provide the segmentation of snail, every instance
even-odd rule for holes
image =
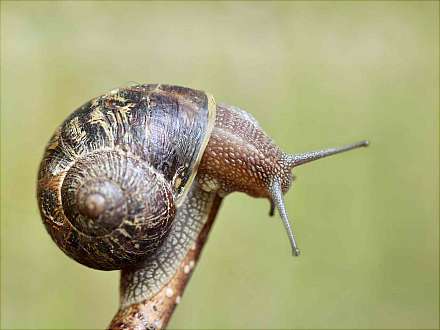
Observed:
[[[151,298],[164,288],[194,245],[217,201],[234,191],[243,192],[253,197],[267,198],[271,204],[270,215],[277,209],[287,232],[293,256],[300,254],[286,210],[283,196],[289,189],[293,181],[292,168],[328,156],[368,145],[367,140],[341,147],[291,155],[281,151],[250,114],[234,106],[216,103],[212,95],[203,91],[177,86],[158,84],[146,84],[117,89],[91,100],[72,113],[55,132],[47,145],[38,175],[37,196],[41,216],[48,233],[63,252],[83,265],[100,270],[122,270],[121,285],[121,309]]]

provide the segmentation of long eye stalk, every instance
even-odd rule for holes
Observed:
[[[285,206],[281,184],[279,178],[275,178],[269,188],[269,191],[271,195],[271,209],[270,214],[273,214],[274,205],[278,209],[289,239],[292,250],[292,254],[295,256],[300,256],[300,251],[296,243],[295,236],[289,221]],[[367,147],[370,143],[366,140],[336,148],[331,148],[294,155],[290,155],[286,156],[288,165],[291,168],[310,162],[315,160],[362,147]]]
[[[317,151],[313,151],[300,154],[288,155],[288,161],[292,168],[306,163],[330,156],[336,154],[341,153],[362,147],[366,147],[369,145],[369,141],[366,140],[343,146],[342,147],[330,148]]]

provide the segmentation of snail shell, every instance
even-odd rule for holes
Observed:
[[[37,196],[43,221],[51,237],[66,254],[84,265],[97,269],[108,270],[119,269],[142,262],[154,253],[162,244],[169,233],[178,208],[191,186],[214,123],[216,105],[212,96],[204,92],[187,88],[167,85],[139,85],[117,90],[91,100],[78,109],[58,128],[48,144],[39,170]]]

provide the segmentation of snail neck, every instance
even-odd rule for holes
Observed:
[[[284,154],[273,142],[271,138],[265,133],[254,118],[248,113],[236,107],[222,104],[217,106],[217,115],[215,125],[198,170],[199,180],[204,190],[217,190],[221,196],[234,191],[243,192],[253,197],[269,197],[268,188],[274,177],[282,172],[286,172],[286,179],[290,181],[291,173],[290,168],[286,171],[281,167],[281,161]]]

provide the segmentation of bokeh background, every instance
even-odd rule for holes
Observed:
[[[278,217],[268,218],[269,202],[234,193],[225,200],[200,262],[170,323],[170,328],[437,328],[439,324],[439,15],[439,2],[166,2],[1,2],[1,328],[104,328],[117,310],[119,273],[89,270],[67,258],[51,241],[40,220],[35,196],[36,174],[43,150],[54,129],[70,112],[94,96],[134,82],[158,82],[184,85],[211,91],[218,100],[247,109],[284,150],[300,152],[369,138],[371,147],[297,168],[297,181],[286,198],[303,256],[292,259],[285,231]]]

